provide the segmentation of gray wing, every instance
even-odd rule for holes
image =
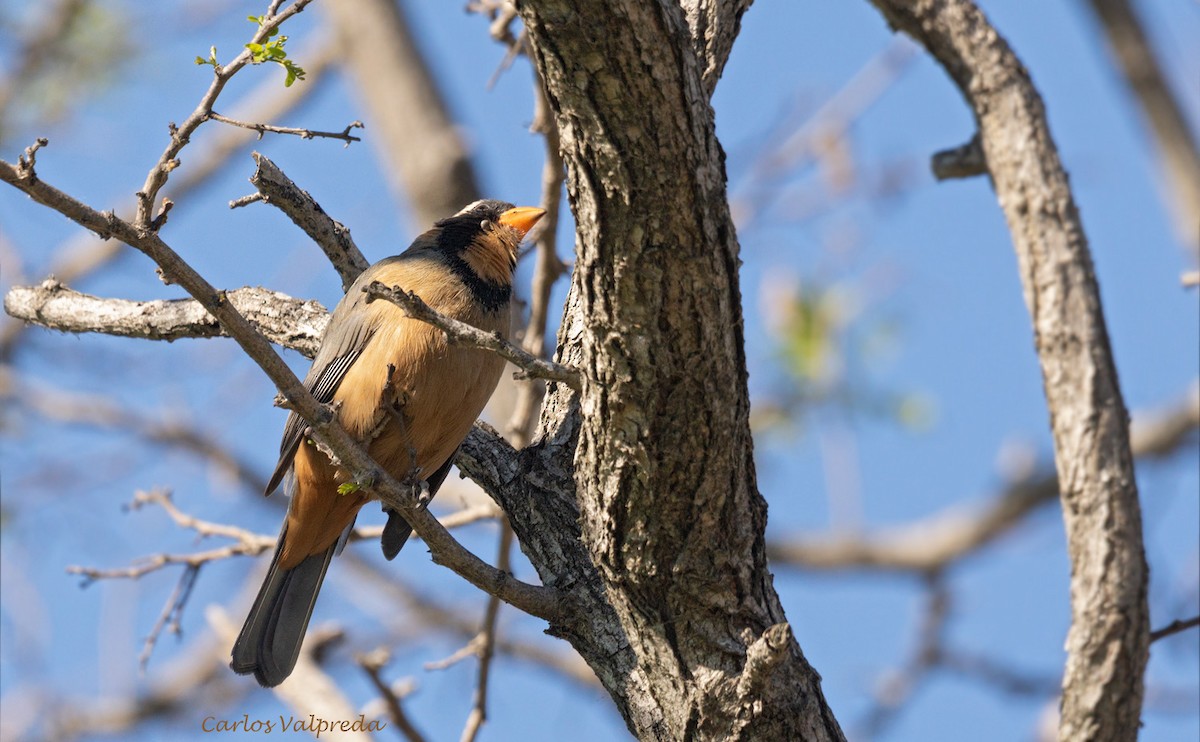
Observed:
[[[366,296],[360,290],[371,280],[369,269],[361,275],[337,306],[327,327],[320,348],[304,381],[305,388],[323,405],[330,402],[346,373],[361,354],[376,330],[367,321],[367,313],[363,311]],[[306,421],[293,411],[287,419],[280,448],[280,458],[264,493],[269,496],[278,486],[286,474],[307,428]]]

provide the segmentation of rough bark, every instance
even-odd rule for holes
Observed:
[[[683,7],[669,2],[528,2],[518,4],[561,136],[570,200],[578,224],[575,270],[560,342],[560,361],[581,369],[586,377],[575,414],[565,389],[555,386],[547,402],[547,413],[579,417],[573,475],[581,535],[618,624],[590,627],[627,646],[613,661],[594,653],[594,637],[567,636],[594,668],[620,707],[632,732],[642,739],[841,739],[841,732],[784,617],[767,568],[763,537],[766,509],[755,483],[738,278],[738,246],[727,205],[723,153],[715,136],[709,94],[727,53],[693,39]]]
[[[80,333],[95,332],[118,336],[171,341],[183,338],[217,337],[227,335],[220,324],[198,301],[191,299],[136,301],[96,297],[71,290],[52,277],[37,286],[15,286],[4,297],[4,310],[12,317],[59,331]],[[315,354],[328,320],[328,311],[314,300],[303,301],[266,289],[245,287],[226,292],[225,297],[270,341],[299,351],[310,357]]]
[[[1026,304],[1031,315],[1049,412],[1070,557],[1072,622],[1067,642],[1060,735],[1063,740],[1127,740],[1137,738],[1148,649],[1147,571],[1143,549],[1141,517],[1130,449],[1128,415],[1120,391],[1091,258],[1080,218],[1048,127],[1043,103],[1024,66],[982,13],[970,0],[872,0],[892,25],[920,41],[950,74],[976,115],[982,147],[996,193],[1012,232]]]

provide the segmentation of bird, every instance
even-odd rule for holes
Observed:
[[[496,387],[504,366],[503,358],[489,351],[450,344],[444,332],[411,317],[389,301],[370,301],[363,289],[375,281],[412,291],[436,312],[506,338],[509,332],[512,285],[519,243],[546,211],[495,200],[479,200],[435,224],[401,254],[384,259],[362,272],[335,308],[304,385],[319,402],[330,405],[343,428],[366,447],[373,459],[399,481],[425,481],[431,497],[443,482],[462,443]],[[367,497],[308,437],[305,421],[292,411],[285,425],[278,463],[266,488],[267,497],[287,478],[290,502],[269,570],[232,649],[231,669],[238,674],[252,674],[263,687],[273,687],[284,681],[294,669],[319,590],[335,553],[342,547]],[[380,543],[387,560],[395,557],[412,531],[400,514],[385,507],[388,517]]]

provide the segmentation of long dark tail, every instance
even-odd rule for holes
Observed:
[[[338,543],[323,553],[310,556],[292,569],[282,570],[277,565],[286,532],[286,524],[280,537],[269,571],[232,650],[231,668],[238,674],[252,674],[263,687],[277,686],[290,675],[296,663],[300,649],[322,583]]]

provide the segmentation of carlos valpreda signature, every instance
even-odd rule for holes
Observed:
[[[273,717],[253,718],[244,713],[241,718],[219,718],[214,715],[204,717],[201,722],[202,731],[208,733],[237,733],[266,734],[291,732],[312,734],[319,739],[322,733],[335,732],[376,732],[386,728],[387,723],[380,720],[366,720],[364,714],[352,719],[325,719],[311,714],[307,716],[283,715]]]

